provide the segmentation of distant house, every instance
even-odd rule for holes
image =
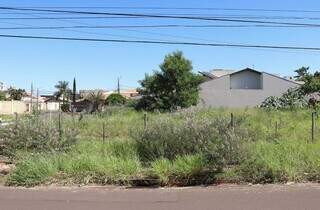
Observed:
[[[139,94],[136,89],[128,89],[124,90],[121,90],[120,93],[121,95],[129,99],[132,98],[132,99],[138,96]]]
[[[57,99],[55,96],[51,96],[50,98],[48,95],[44,101],[43,105],[44,107],[40,110],[52,112],[57,111],[61,110],[60,109],[60,107],[63,102],[61,99]]]
[[[117,93],[117,91],[109,90],[111,91],[100,89],[95,89],[93,90],[80,90],[80,95],[82,99],[88,99],[91,94],[96,94],[100,92],[105,100],[109,95],[116,93]],[[121,95],[129,99],[138,96],[138,93],[136,89],[121,89],[120,92]]]
[[[91,96],[89,95],[95,94],[95,95],[99,93],[101,93],[105,100],[112,92],[113,91],[110,91],[102,89],[93,89],[91,90],[80,90],[79,93],[80,94],[80,98],[85,99],[89,98]]]
[[[87,99],[81,99],[71,103],[73,111],[76,112],[85,112],[90,113],[93,109],[93,103]]]
[[[269,73],[263,72],[248,68],[238,71],[231,71],[219,72],[219,74],[214,74],[218,72],[202,73],[208,80],[200,85],[200,96],[202,105],[212,107],[253,107],[261,104],[268,96],[280,96],[289,89],[299,87],[301,83],[274,75]]]

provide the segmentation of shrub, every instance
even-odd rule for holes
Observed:
[[[45,151],[62,151],[67,149],[75,143],[77,139],[77,132],[75,129],[66,127],[60,133],[58,128],[58,124],[53,122],[43,120],[38,116],[31,116],[12,124],[4,127],[0,127],[0,140],[2,143],[2,149],[0,150],[0,154],[11,156],[13,156],[17,150],[22,150],[38,152]]]
[[[120,94],[116,93],[109,95],[106,100],[106,105],[111,106],[117,106],[126,104],[127,100],[125,97]]]
[[[280,97],[271,96],[266,99],[262,102],[263,103],[259,106],[263,108],[276,109],[288,109],[303,108],[308,106],[308,101],[304,94],[302,90],[298,89],[290,89]]]
[[[60,105],[62,106],[60,107],[63,112],[70,112],[70,104],[68,103],[64,103]]]
[[[199,117],[191,111],[188,116],[179,114],[173,116],[167,115],[158,116],[148,122],[147,127],[144,129],[139,127],[134,129],[131,134],[132,138],[136,140],[137,144],[138,153],[142,161],[147,162],[153,161],[161,158],[165,158],[172,160],[179,156],[188,155],[203,154],[207,161],[211,163],[212,168],[221,169],[223,165],[230,161],[235,161],[236,156],[235,153],[241,153],[239,146],[248,136],[244,129],[239,126],[231,127],[229,119],[222,117],[211,118],[203,117]]]
[[[1,91],[0,92],[0,101],[5,101],[6,100],[6,96],[5,92]]]

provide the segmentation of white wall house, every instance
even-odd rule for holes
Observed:
[[[258,71],[248,68],[242,70],[221,76],[210,80],[200,85],[200,92],[201,104],[205,106],[214,107],[254,107],[260,105],[267,97],[272,96],[280,96],[284,93],[289,89],[298,87],[302,84],[295,81],[283,78],[269,73]]]

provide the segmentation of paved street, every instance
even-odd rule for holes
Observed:
[[[91,209],[89,210],[102,209],[118,210],[122,209],[145,210],[176,209],[186,210],[197,209],[233,209],[231,210],[276,209],[283,210],[288,209],[292,210],[311,209],[320,209],[320,185],[310,184],[301,184],[299,185],[282,185],[254,186],[226,186],[185,188],[133,189],[129,189],[114,187],[96,187],[74,188],[54,188],[56,187],[29,189],[0,187],[0,210],[63,210],[67,209],[78,210]]]

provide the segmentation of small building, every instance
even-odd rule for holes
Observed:
[[[208,80],[200,85],[200,96],[201,100],[200,105],[212,107],[229,107],[233,108],[240,107],[254,107],[260,105],[268,96],[280,96],[289,89],[299,87],[301,83],[265,72],[262,72],[249,68],[238,71],[229,71],[229,73],[221,75],[215,75],[211,76],[208,72],[206,76]]]
[[[48,97],[44,100],[43,105],[44,107],[40,110],[45,111],[53,112],[58,111],[59,111],[61,106],[62,103],[63,105],[63,101],[60,99],[58,99],[54,96],[50,97]]]
[[[72,107],[72,110],[75,112],[85,112],[89,113],[93,110],[93,106],[92,102],[91,102],[87,99],[81,99],[79,100],[75,101],[77,102],[73,102],[71,103]]]

